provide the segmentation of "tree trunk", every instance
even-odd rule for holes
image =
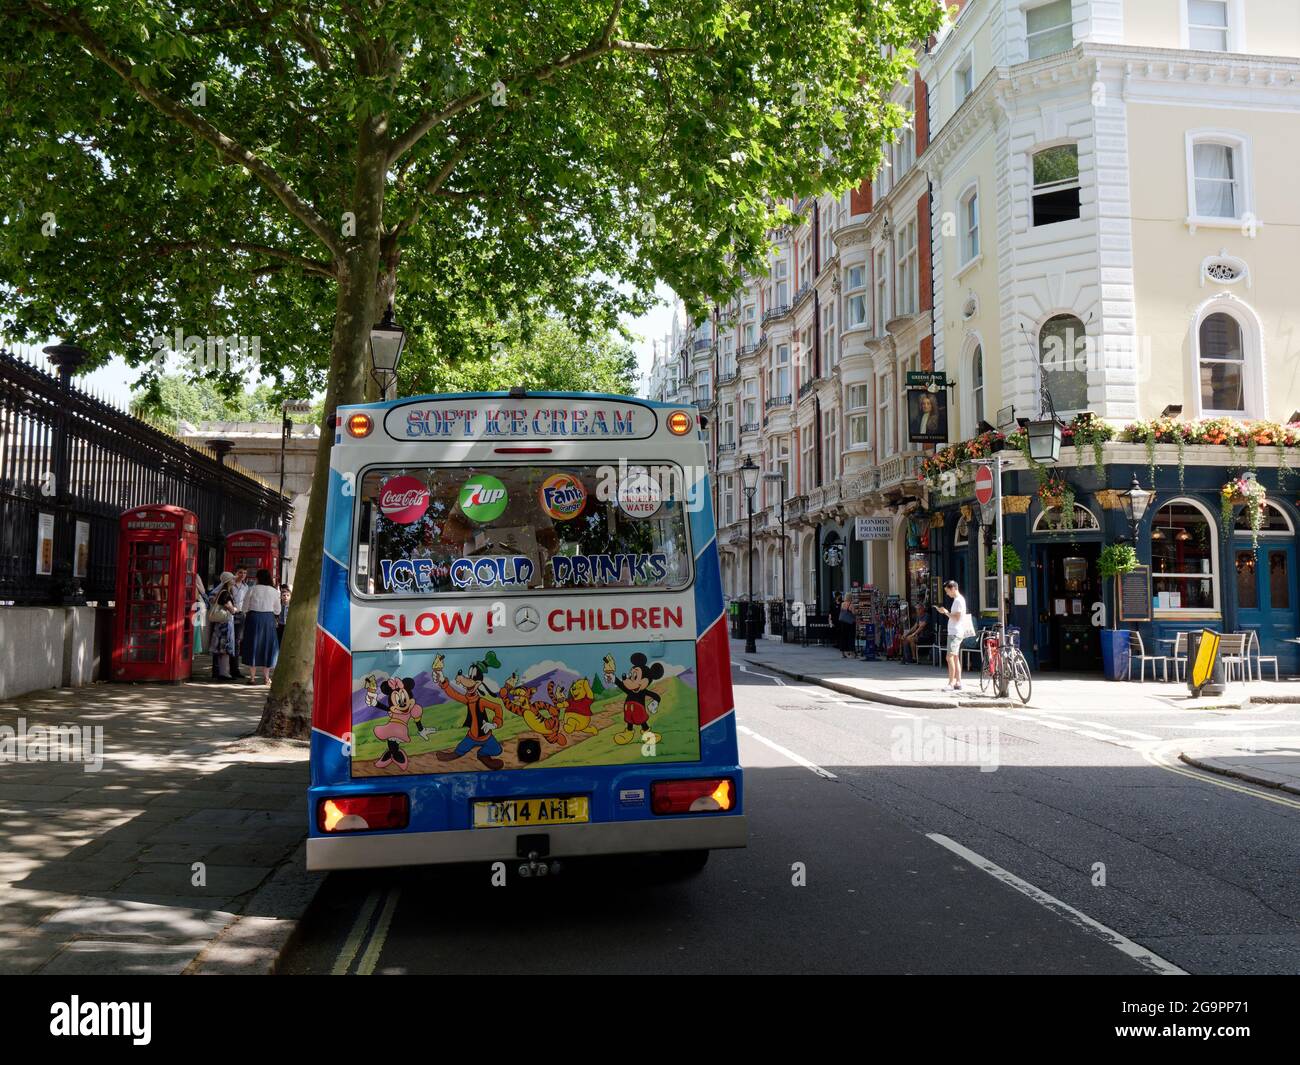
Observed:
[[[306,739],[311,735],[312,681],[322,564],[324,525],[336,407],[364,401],[368,369],[369,330],[377,318],[377,307],[388,298],[388,279],[379,277],[380,244],[386,157],[386,121],[380,117],[362,121],[354,196],[357,234],[339,281],[325,408],[297,564],[289,625],[285,630],[273,681],[256,734],[262,736]]]

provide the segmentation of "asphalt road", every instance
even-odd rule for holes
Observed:
[[[485,866],[332,873],[280,969],[290,973],[851,973],[1140,973],[1176,969],[1197,973],[1293,973],[1300,971],[1299,804],[1153,758],[1149,732],[1116,721],[1079,723],[978,709],[920,712],[870,703],[735,666],[733,674],[752,837],[746,850],[715,852],[704,871],[688,882],[664,882],[645,860],[571,862],[558,877],[491,887]]]

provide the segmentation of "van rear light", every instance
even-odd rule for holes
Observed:
[[[729,778],[671,780],[654,782],[651,789],[652,811],[657,814],[674,814],[692,812],[714,812],[732,810],[735,805],[735,791],[733,781]]]
[[[317,816],[319,831],[331,833],[406,828],[409,822],[409,797],[404,794],[341,796],[323,799],[318,804]]]

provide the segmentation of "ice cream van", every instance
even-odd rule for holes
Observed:
[[[712,849],[744,847],[747,839],[717,546],[700,418],[695,408],[609,395],[514,392],[431,396],[338,408],[332,452],[316,645],[307,862],[313,870],[481,861],[514,863],[522,875],[554,873],[567,857],[655,851],[680,868],[699,869]]]

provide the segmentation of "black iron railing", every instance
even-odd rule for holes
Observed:
[[[215,548],[215,566],[221,565],[220,532],[249,528],[278,529],[281,513],[291,514],[291,506],[276,490],[213,456],[72,386],[65,390],[57,378],[8,353],[0,352],[0,602],[23,605],[53,603],[67,592],[60,587],[60,561],[72,573],[76,521],[90,526],[85,575],[76,581],[87,601],[105,602],[114,598],[119,517],[126,510],[146,504],[172,504],[193,511],[199,519],[199,572],[209,579],[209,548]],[[38,574],[36,557],[39,515],[56,513],[53,574]],[[62,426],[67,485],[56,484]]]

